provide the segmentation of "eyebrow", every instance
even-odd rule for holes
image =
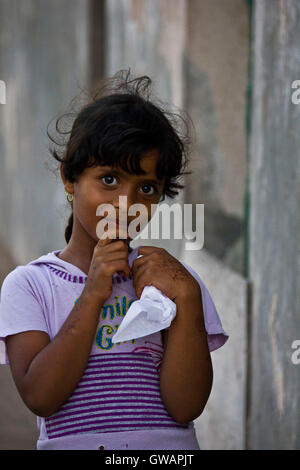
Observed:
[[[108,172],[112,174],[119,175],[127,175],[129,174],[125,172],[120,170],[114,169],[111,167],[98,167],[98,170],[102,172]],[[163,183],[163,181],[158,179],[155,179],[147,178],[146,175],[140,175],[145,178],[143,178],[143,182],[151,183],[153,184],[162,185]]]

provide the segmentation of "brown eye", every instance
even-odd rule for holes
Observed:
[[[150,185],[143,185],[142,189],[143,188],[152,188],[153,191],[151,192],[148,191],[144,192],[144,194],[149,195],[154,195],[156,191],[156,188],[154,186]]]
[[[109,186],[111,186],[111,184],[110,184],[112,179],[117,179],[112,175],[106,175],[102,177],[101,180],[104,181],[104,179],[108,179],[109,181],[108,183],[106,180],[105,184]]]

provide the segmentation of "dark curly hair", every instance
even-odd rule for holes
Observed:
[[[157,175],[159,179],[165,178],[162,201],[166,196],[173,198],[178,194],[178,190],[185,186],[177,182],[182,175],[192,173],[184,171],[188,163],[190,141],[188,121],[192,122],[190,117],[186,113],[187,119],[175,112],[167,111],[163,102],[150,96],[152,80],[147,76],[130,78],[130,70],[121,70],[113,76],[101,80],[87,95],[87,103],[83,104],[80,110],[65,113],[56,119],[55,129],[62,139],[58,139],[51,136],[48,129],[51,122],[47,125],[47,134],[54,145],[49,146],[50,153],[58,162],[63,163],[62,171],[67,180],[74,182],[86,167],[97,165],[117,166],[131,174],[144,174],[139,164],[141,159],[147,151],[158,148],[159,154],[157,169]],[[65,237],[67,244],[71,237],[73,224],[73,211],[69,218],[65,231]],[[68,129],[71,121],[71,130],[59,128],[62,119],[66,120]],[[71,102],[71,108],[78,99],[77,95]],[[64,138],[70,133],[69,139]]]

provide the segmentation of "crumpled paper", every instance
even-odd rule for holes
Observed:
[[[140,299],[133,302],[128,310],[119,327],[118,330],[112,338],[113,343],[121,342],[146,336],[169,327],[176,315],[176,304],[157,288],[153,286],[145,286],[142,292]],[[143,256],[142,254],[137,257]]]

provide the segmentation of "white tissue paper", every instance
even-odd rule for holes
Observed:
[[[176,304],[158,289],[153,286],[145,286],[142,292],[140,299],[133,302],[127,312],[116,333],[112,338],[112,342],[115,343],[134,339],[148,335],[169,327],[176,315]],[[142,254],[137,257],[143,256]]]

